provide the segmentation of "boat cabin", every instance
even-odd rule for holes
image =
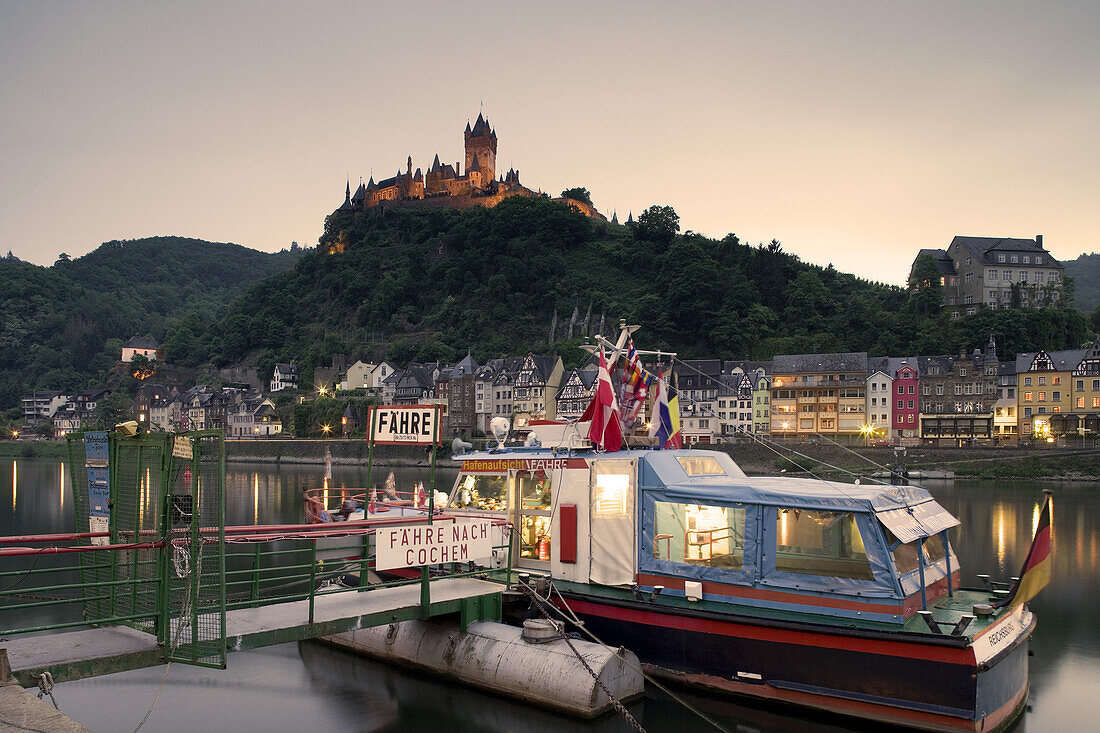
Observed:
[[[909,486],[861,485],[787,477],[747,477],[727,453],[701,450],[626,450],[612,453],[534,448],[510,448],[460,455],[462,467],[448,501],[449,512],[506,518],[513,523],[513,566],[551,575],[555,580],[593,586],[623,587],[685,599],[901,623],[958,586],[959,565],[947,539],[947,530],[959,523],[922,488]]]

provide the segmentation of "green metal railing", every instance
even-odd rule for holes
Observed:
[[[159,644],[170,645],[172,624],[167,613],[164,589],[174,571],[170,557],[173,542],[190,544],[190,537],[125,544],[99,545],[80,544],[91,539],[106,538],[104,533],[72,533],[0,538],[0,567],[21,566],[0,571],[0,632],[1,636],[118,624],[124,624],[155,633]],[[324,524],[226,527],[224,536],[225,582],[221,591],[228,611],[303,600],[309,600],[309,622],[313,623],[315,602],[319,595],[366,592],[378,588],[420,584],[422,609],[426,615],[430,607],[430,580],[445,577],[478,577],[504,581],[511,577],[511,525],[501,520],[493,523],[502,529],[504,541],[493,548],[502,561],[498,568],[452,563],[407,571],[414,577],[379,577],[373,570],[375,558],[373,537],[378,527],[428,522],[427,517]],[[139,551],[155,552],[160,556],[142,562],[160,571],[131,577],[109,577],[108,571],[129,561],[122,556]],[[207,546],[220,544],[217,527],[200,530],[200,542]],[[38,568],[45,558],[77,557],[78,561]],[[352,574],[358,577],[357,585],[335,582]],[[435,516],[434,522],[453,521],[455,517]],[[158,604],[136,603],[140,599],[159,599]]]

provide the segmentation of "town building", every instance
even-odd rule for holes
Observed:
[[[105,388],[96,388],[79,391],[55,411],[52,420],[54,438],[62,438],[71,433],[86,429],[91,426],[95,411],[99,401],[111,391]]]
[[[998,366],[998,371],[996,393],[997,400],[994,404],[994,438],[997,443],[1013,443],[1019,439],[1017,387],[1016,362],[1012,361],[1001,361]]]
[[[298,370],[296,363],[276,363],[272,379],[270,383],[270,391],[274,393],[285,390],[297,390],[299,381]]]
[[[481,368],[469,353],[449,371],[449,384],[447,392],[447,412],[449,417],[446,434],[451,437],[472,436],[477,425],[475,391],[478,370]]]
[[[22,405],[23,420],[28,425],[35,425],[41,422],[52,421],[54,415],[59,408],[68,402],[72,395],[60,391],[46,390],[37,390],[21,399]]]
[[[992,309],[1019,307],[1040,307],[1056,304],[1064,300],[1064,267],[1044,249],[1042,234],[1033,239],[955,236],[947,249],[921,249],[917,259],[927,255],[933,258],[939,272],[944,304],[952,318],[975,314],[982,304]]]
[[[818,435],[833,439],[843,437],[849,442],[863,433],[866,411],[867,356],[864,351],[834,354],[778,355],[773,361],[770,432],[773,437],[804,440]]]
[[[771,428],[771,393],[772,379],[766,373],[755,379],[752,396],[753,404],[753,434],[761,436],[769,436]]]
[[[887,367],[874,369],[868,376],[866,386],[866,399],[867,433],[869,439],[888,439],[893,437],[891,415],[893,378]]]
[[[593,386],[598,375],[598,364],[590,362],[585,366],[573,369],[566,373],[562,381],[562,385],[557,396],[557,418],[561,420],[575,420],[579,419],[591,401]]]
[[[1051,421],[1057,416],[1057,435],[1066,433],[1065,416],[1073,413],[1078,396],[1083,406],[1077,414],[1082,417],[1088,414],[1089,404],[1085,388],[1093,377],[1087,373],[1093,371],[1091,363],[1081,368],[1091,350],[1075,349],[1060,351],[1045,351],[1017,354],[1016,361],[1018,422],[1020,437],[1044,439],[1056,433]],[[1083,388],[1078,395],[1073,394],[1074,380],[1080,380]],[[1100,369],[1096,375],[1100,379]]]
[[[239,439],[271,437],[282,434],[282,423],[273,402],[260,394],[252,392],[236,391],[230,397],[226,412],[227,425],[225,429],[227,437]]]
[[[136,356],[140,355],[150,360],[157,360],[156,352],[158,347],[156,340],[150,337],[144,337],[134,336],[125,343],[121,350],[121,362],[129,362]]]
[[[538,356],[529,353],[517,373],[512,391],[513,411],[519,423],[518,427],[523,427],[530,419],[554,419],[556,415],[556,402],[564,371],[564,367],[561,359],[558,355]]]
[[[957,356],[919,357],[918,362],[920,401],[920,440],[936,445],[964,445],[991,440],[993,436],[994,406],[997,399],[997,374],[999,366],[995,344],[991,337],[984,352],[978,349],[969,354],[964,350]]]

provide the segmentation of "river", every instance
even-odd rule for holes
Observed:
[[[539,731],[630,731],[625,722],[614,716],[581,723],[461,687],[424,678],[314,644],[288,645],[230,654],[226,671],[172,664],[163,691],[142,731],[230,730],[236,733],[310,730],[339,731]],[[1032,644],[1030,705],[1014,731],[1096,731],[1100,675],[1100,483],[956,481],[928,485],[935,497],[963,523],[951,536],[962,566],[964,585],[975,585],[978,572],[1002,578],[1017,573],[1037,520],[1042,488],[1055,491],[1055,545],[1053,581],[1031,605],[1039,620]],[[61,460],[0,459],[0,532],[4,535],[75,531],[72,499]],[[63,711],[97,732],[133,731],[161,689],[164,666],[56,685],[55,695]],[[317,467],[229,464],[227,468],[227,523],[236,524],[298,522],[302,517],[301,488],[320,486],[320,471]],[[731,731],[847,731],[844,723],[795,716],[690,694],[686,699]],[[680,704],[654,688],[631,710],[648,731],[715,730]],[[366,484],[365,468],[333,467],[333,487],[359,487]],[[399,487],[429,478],[427,469],[397,468]],[[438,471],[438,484],[446,490],[455,477],[454,469]],[[375,469],[377,484],[387,469]]]

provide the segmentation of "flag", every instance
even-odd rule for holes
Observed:
[[[671,434],[668,447],[677,449],[682,447],[682,438],[680,418],[678,403],[678,395],[672,395],[668,402],[668,406],[671,422]]]
[[[652,382],[652,376],[642,367],[632,339],[628,337],[628,346],[626,358],[626,372],[624,376],[623,423],[624,429],[632,427],[644,405],[649,386]]]
[[[1018,579],[1014,585],[1010,594],[997,603],[998,607],[1013,607],[1034,598],[1049,582],[1051,575],[1052,528],[1051,513],[1051,494],[1047,493],[1045,502],[1039,518],[1035,534]]]
[[[416,486],[416,491],[414,497],[414,507],[427,507],[428,504],[423,482],[418,482]]]
[[[611,452],[620,450],[622,443],[622,431],[618,406],[604,354],[601,347],[598,374],[592,399],[581,418],[581,422],[590,420],[589,438],[593,444]]]
[[[378,499],[377,492],[377,488],[372,488],[370,493],[368,506],[367,511],[368,514],[372,514],[376,512]]]
[[[664,380],[661,370],[659,368],[657,380],[654,387],[656,391],[651,416],[650,436],[657,438],[656,445],[657,449],[663,449],[673,434],[673,428],[667,395],[667,385]]]

